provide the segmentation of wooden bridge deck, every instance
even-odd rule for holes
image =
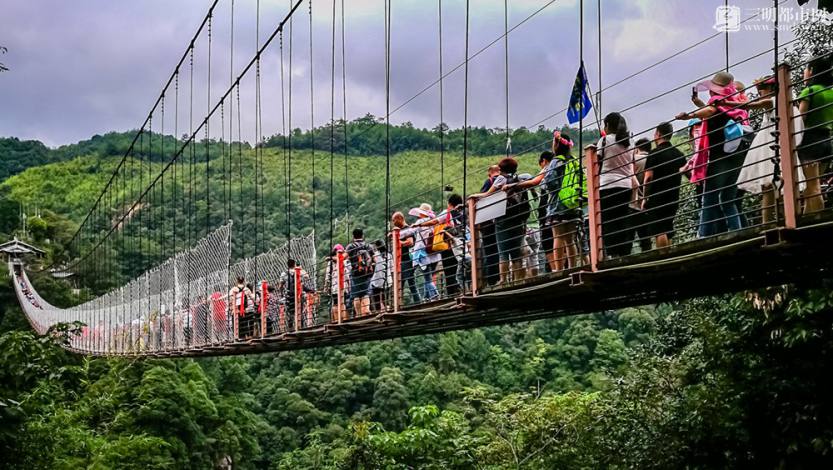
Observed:
[[[396,312],[349,320],[339,324],[328,324],[281,335],[189,351],[173,351],[151,355],[155,357],[185,357],[231,355],[296,350],[379,340],[543,319],[733,292],[787,283],[813,283],[830,276],[833,269],[833,258],[830,243],[833,238],[833,222],[822,222],[792,230],[782,228],[760,233],[737,233],[713,239],[692,241],[661,252],[655,251],[606,262],[598,272],[579,271],[553,277],[543,276],[514,287],[493,290],[482,294],[416,306]]]

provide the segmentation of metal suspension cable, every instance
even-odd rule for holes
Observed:
[[[254,65],[257,57],[259,57],[283,28],[300,5],[302,0],[298,0],[287,15],[276,28],[269,37],[262,45],[256,56],[252,58],[236,79],[233,88],[229,88],[211,110],[209,114],[203,119],[199,125],[191,134],[184,145],[172,156],[171,160],[167,162],[151,184],[160,178],[163,173],[167,171],[183,152],[185,148],[189,143],[193,143],[196,136],[196,132],[199,132],[206,123],[220,107],[220,103],[232,93],[236,87],[239,92],[239,83],[242,78]],[[131,209],[135,209],[141,199],[149,193],[150,189],[149,185],[139,196],[139,200],[135,201]],[[111,235],[119,223],[123,222],[125,217],[123,216],[111,226],[106,235],[107,236]]]
[[[237,180],[239,184],[237,195],[240,201],[237,211],[240,215],[240,225],[244,227],[243,216],[246,206],[243,196],[243,125],[240,101],[240,84],[238,83],[234,90],[237,103]],[[246,256],[246,236],[240,237],[240,257]]]
[[[726,22],[725,27],[724,35],[725,51],[725,68],[727,72],[729,71],[730,59],[729,39],[728,18],[728,11],[729,7],[728,0],[724,0],[724,18]]]
[[[224,191],[227,191],[226,202],[226,207],[224,215],[224,224],[232,218],[232,183],[231,185],[233,153],[232,147],[233,137],[233,100],[229,100],[229,135],[228,150],[228,161],[224,163]],[[230,26],[229,41],[230,45],[229,56],[229,87],[232,87],[234,78],[233,74],[234,66],[234,50],[235,0],[231,0],[230,7]]]
[[[332,0],[332,33],[331,56],[331,110],[330,133],[330,163],[329,202],[330,207],[329,222],[329,247],[333,247],[334,237],[334,161],[335,155],[334,151],[335,143],[335,123],[334,119],[335,113],[335,66],[336,44],[336,0]]]
[[[584,0],[579,0],[580,4],[579,13],[580,18],[579,19],[580,29],[579,37],[580,69],[585,76],[587,71],[584,71]],[[583,146],[584,110],[582,109],[579,113],[578,153],[583,152]],[[579,156],[579,161],[580,175],[584,175],[584,168],[582,168],[583,159],[581,153]],[[601,63],[601,44],[600,42],[599,53],[599,60]],[[599,32],[600,37],[601,39],[601,32]],[[601,91],[600,89],[599,95],[601,95]]]
[[[508,31],[508,0],[504,0],[504,32],[503,36],[504,42],[504,63],[505,81],[504,85],[505,113],[506,152],[507,157],[511,154],[512,150],[511,143],[511,134],[509,124],[510,103],[509,98],[509,36]]]
[[[781,174],[781,153],[779,123],[779,118],[777,110],[779,109],[779,93],[776,92],[774,98],[774,110],[773,114],[774,118],[774,127],[772,134],[775,145],[773,145],[774,161],[773,183],[779,194],[783,187],[784,183]],[[774,10],[773,51],[773,76],[776,77],[776,87],[781,86],[778,82],[779,53],[780,43],[779,32],[780,4],[778,0],[773,0]]]
[[[261,80],[261,59],[259,55],[256,56],[255,95],[256,99],[255,106],[255,168],[254,166],[255,178],[254,192],[255,200],[255,233],[254,254],[262,252],[265,239],[264,221],[263,214],[264,210],[263,201],[263,171],[262,167],[263,157],[263,150],[262,105]],[[256,1],[256,46],[255,51],[259,50],[260,40],[260,0]],[[258,267],[259,259],[255,256],[254,265],[254,273],[259,272]]]
[[[475,53],[470,55],[467,59],[474,59],[484,52],[500,42],[504,38],[505,34],[511,33],[524,24],[542,12],[558,0],[551,0],[530,14],[517,24],[507,30],[509,31],[502,34],[481,48]],[[418,92],[414,94],[391,111],[391,115],[396,113],[432,88],[440,83],[440,81],[448,77],[464,67],[465,63],[465,60],[450,70],[440,75],[437,80],[430,83]],[[360,137],[374,128],[379,122],[374,122],[354,137],[356,138]]]
[[[309,0],[309,51],[310,63],[309,67],[310,101],[310,131],[311,147],[312,175],[310,189],[312,194],[313,230],[313,234],[316,234],[317,222],[316,180],[315,151],[315,134],[314,105],[314,66],[313,33],[313,0]]]
[[[179,110],[179,71],[177,69],[175,83],[175,103],[174,126],[174,146],[176,147],[179,137],[178,138]],[[174,215],[178,214],[177,207],[177,166],[174,164],[173,171],[173,197],[174,205],[173,203]],[[178,224],[174,222],[172,231],[174,248],[176,251],[177,243],[177,236]],[[125,203],[123,202],[123,208]]]
[[[211,201],[210,168],[210,120],[205,122],[205,153],[206,165],[205,172],[206,214],[205,218],[206,226],[206,236],[211,232]],[[207,108],[206,112],[210,114],[211,108],[211,70],[212,48],[212,18],[210,15],[208,25],[208,33],[207,37],[208,41],[207,76]]]
[[[508,29],[506,33],[499,36],[487,44],[471,55],[467,54],[463,62],[462,62],[442,75],[442,78],[446,78],[460,69],[467,65],[468,61],[477,57],[496,44],[508,34],[514,31],[548,8],[558,0],[549,0],[548,2],[530,14],[517,24]],[[396,107],[390,114],[394,114],[404,107],[439,83],[439,79],[427,85],[421,90]]]
[[[286,123],[285,94],[285,88],[283,33],[281,30],[280,37],[280,65],[281,87],[281,122],[283,139],[282,144],[284,188],[285,218],[286,234],[286,239],[289,240],[289,234],[288,230],[289,224],[289,211],[290,197],[289,186],[287,149],[288,151],[288,136]]]
[[[445,187],[445,149],[444,138],[445,134],[444,125],[444,99],[443,74],[443,39],[442,16],[442,0],[438,0],[438,45],[439,79],[439,124],[438,128],[439,132],[440,148],[440,201],[442,201]]]
[[[385,193],[385,233],[390,233],[390,195],[391,187],[390,132],[390,84],[391,38],[391,4],[390,0],[385,0],[385,26],[384,30],[385,36],[385,91],[386,113],[386,127],[385,131],[386,137],[386,170]]]
[[[241,108],[240,90],[239,81],[235,87],[237,119],[237,134],[238,174],[239,192],[238,190],[239,204],[238,210],[240,221],[240,225],[243,226],[244,222],[243,218],[245,205],[244,201],[243,182],[243,146]],[[245,258],[245,237],[241,235],[240,240],[241,245],[240,252],[240,256]]]
[[[463,192],[464,198],[467,194],[467,180],[468,140],[468,94],[469,72],[469,62],[470,58],[469,53],[470,16],[470,0],[466,0],[465,7],[465,45],[464,52],[465,56],[464,67],[464,113],[463,136]],[[465,252],[465,243],[464,250]]]
[[[261,214],[263,209],[261,201],[262,186],[261,175],[262,144],[261,139],[262,134],[261,121],[262,117],[261,98],[261,62],[259,54],[255,63],[255,121],[254,152],[255,156],[254,167],[254,200],[255,204],[254,243],[254,253],[259,253],[263,249],[260,240],[262,230],[261,221]],[[256,0],[256,10],[255,51],[259,50],[260,38],[260,0]]]
[[[349,236],[350,232],[350,198],[349,187],[348,164],[347,158],[348,152],[348,132],[347,109],[347,90],[346,79],[347,75],[346,68],[346,43],[345,20],[345,5],[344,0],[341,0],[341,48],[342,70],[342,92],[343,106],[342,110],[343,132],[343,153],[344,175],[346,214],[346,235]]]
[[[206,14],[190,41],[189,45],[183,53],[166,82],[139,129],[132,139],[130,144],[117,165],[109,179],[102,189],[92,207],[87,213],[70,240],[69,245],[73,244],[77,238],[81,235],[84,229],[93,219],[96,207],[100,204],[106,192],[112,185],[119,170],[120,170],[135,147],[149,121],[150,117],[160,104],[162,97],[173,82],[178,70],[184,63],[193,47],[195,41],[201,34],[207,23],[209,17],[220,0],[213,0]],[[54,261],[49,265],[39,271],[46,271],[56,267],[56,262]]]
[[[287,216],[286,239],[288,243],[291,238],[292,212],[291,198],[292,200],[292,138],[293,133],[292,124],[292,88],[293,66],[293,18],[289,18],[289,66],[288,89],[288,171],[287,175],[289,187],[288,188],[289,193],[287,199]],[[291,243],[289,256],[291,257]]]
[[[629,81],[634,78],[647,72],[667,62],[716,38],[721,36],[722,32],[717,32],[671,54],[668,56],[640,69],[635,72],[616,81],[615,82],[600,89],[599,93],[608,91],[613,88]],[[568,109],[564,108],[540,120],[530,127],[535,127],[563,113]],[[762,10],[740,21],[740,25],[744,24],[755,19],[761,15]],[[790,0],[774,0],[778,6]]]
[[[601,0],[598,0],[597,5],[597,19],[598,41],[598,52],[597,56],[598,62],[598,83],[599,91],[597,95],[597,100],[596,104],[597,110],[597,116],[603,116],[602,105],[603,83],[602,78],[603,74],[602,69],[602,56],[603,58],[602,49],[602,41],[603,37],[602,28],[602,5]],[[579,151],[582,151],[581,146]]]
[[[160,154],[161,158],[164,158],[165,152],[164,142],[165,130],[165,98],[164,95],[161,105],[161,117],[159,134],[160,140]],[[165,196],[164,177],[160,181],[159,210],[160,218],[164,218],[165,206]],[[159,244],[162,257],[164,257],[165,245],[166,239],[165,234],[165,230],[163,229],[160,221],[157,225],[159,228]]]
[[[193,183],[193,175],[194,149],[193,142],[189,142],[189,161],[188,165],[189,181],[188,212],[188,246],[191,246],[193,241],[193,210],[194,206]],[[189,133],[194,134],[193,123],[193,108],[194,98],[193,93],[194,73],[193,46],[190,55],[190,66],[189,80],[190,78],[189,93],[190,97],[189,102]]]

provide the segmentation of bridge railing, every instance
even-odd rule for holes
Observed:
[[[685,126],[675,126],[671,135],[665,136],[653,128],[618,140],[613,132],[595,144],[582,149],[573,148],[567,160],[582,158],[581,176],[588,182],[582,198],[573,206],[563,203],[571,195],[546,186],[547,176],[524,198],[517,189],[525,184],[469,200],[467,206],[472,258],[471,290],[474,294],[495,288],[505,288],[544,276],[562,276],[582,270],[594,271],[635,262],[666,257],[762,236],[765,232],[779,228],[795,228],[830,216],[831,158],[830,119],[807,126],[807,113],[798,113],[800,91],[808,87],[803,83],[791,83],[791,68],[785,65],[750,86],[740,87],[712,105],[703,102],[696,112],[679,114]],[[808,96],[822,95],[831,89],[829,85],[815,87]],[[815,151],[800,143],[801,135],[810,135]],[[648,136],[649,142],[642,151],[636,143],[639,136]],[[502,176],[516,180],[511,164]],[[543,175],[552,167],[542,158]],[[554,249],[549,248],[545,238],[556,240]],[[740,134],[730,134],[727,125],[736,129]]]

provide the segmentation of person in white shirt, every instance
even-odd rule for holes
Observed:
[[[432,226],[423,226],[423,223],[427,223],[436,218],[434,213],[430,204],[424,203],[418,207],[410,210],[409,215],[419,218],[413,227],[414,245],[411,250],[411,256],[414,266],[420,270],[423,276],[423,300],[429,301],[434,300],[440,296],[434,280],[434,275],[441,259],[441,252],[429,252],[429,245],[433,243],[433,239],[434,231]]]
[[[598,142],[598,158],[601,163],[599,187],[603,243],[607,256],[624,256],[631,253],[633,236],[632,221],[630,215],[630,205],[633,189],[639,185],[636,179],[635,154],[625,118],[620,113],[612,112],[604,118],[604,135]]]
[[[377,313],[381,313],[387,310],[385,299],[389,287],[392,286],[392,259],[383,240],[377,240],[373,243],[374,251],[373,255],[374,261],[374,272],[371,278],[370,283],[371,310]]]

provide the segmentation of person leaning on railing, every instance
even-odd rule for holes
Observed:
[[[551,270],[555,272],[578,266],[579,262],[577,239],[576,235],[581,221],[581,214],[566,195],[567,191],[561,192],[565,187],[565,183],[572,175],[567,173],[574,171],[574,165],[569,165],[576,159],[572,155],[573,142],[557,130],[554,134],[551,152],[543,152],[539,158],[540,172],[533,178],[515,185],[514,190],[523,190],[541,185],[544,191],[549,195],[545,223],[547,229],[552,231],[554,242],[552,252],[546,254]]]
[[[400,230],[400,285],[397,287],[403,291],[406,284],[410,293],[412,303],[420,303],[420,296],[416,286],[416,282],[415,273],[410,251],[415,242],[412,230],[408,230],[409,227],[406,222],[403,212],[394,212],[391,218],[392,225]]]
[[[496,226],[494,220],[490,220],[479,224],[479,231],[481,239],[480,247],[483,253],[483,257],[484,263],[483,268],[486,284],[491,285],[497,284],[500,280],[499,269],[500,258],[496,233]],[[487,171],[487,178],[480,189],[480,193],[487,193],[491,188],[493,183],[500,175],[500,167],[497,165],[490,165]]]
[[[414,237],[414,245],[411,250],[411,255],[414,267],[422,273],[423,279],[423,300],[428,301],[436,300],[440,295],[435,283],[434,275],[439,264],[442,259],[442,252],[433,250],[434,230],[429,224],[436,217],[430,204],[424,203],[418,207],[412,208],[408,214],[419,219],[406,231]]]
[[[347,307],[350,303],[350,278],[349,274],[351,271],[349,259],[344,255],[345,250],[342,244],[336,244],[333,248],[327,261],[327,265],[324,284],[330,286],[330,301],[331,317],[332,321],[347,320]],[[344,257],[343,261],[341,283],[339,281],[339,266],[338,259],[340,253]],[[340,291],[342,298],[342,304],[339,303],[339,295]]]
[[[447,201],[447,207],[434,218],[420,221],[418,226],[431,226],[435,236],[440,232],[445,239],[448,248],[441,251],[441,259],[445,284],[446,295],[450,297],[457,295],[463,282],[460,278],[461,264],[465,263],[463,245],[465,238],[466,219],[462,197],[458,194],[451,194]]]
[[[510,280],[521,280],[525,277],[522,254],[522,245],[525,234],[526,221],[530,212],[530,207],[526,192],[522,191],[508,190],[505,215],[498,218],[495,224],[496,228],[496,235],[500,261],[499,264],[500,284],[505,285]],[[469,197],[476,199],[484,197],[503,189],[504,185],[512,185],[521,181],[517,173],[518,167],[518,161],[511,157],[506,157],[499,162],[500,174],[493,182],[489,190],[485,192],[472,195]]]

